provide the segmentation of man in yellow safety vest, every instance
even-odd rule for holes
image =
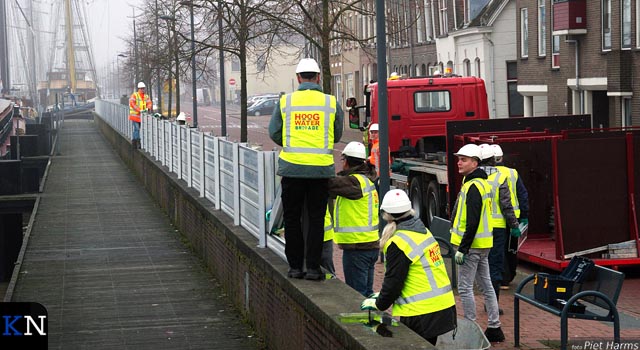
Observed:
[[[505,338],[502,332],[496,295],[491,283],[488,256],[493,243],[493,229],[490,217],[492,210],[492,188],[487,179],[487,175],[483,170],[478,168],[481,157],[481,150],[479,146],[474,144],[466,144],[455,154],[458,158],[458,173],[464,176],[463,184],[453,208],[452,213],[451,242],[456,249],[455,260],[458,265],[458,290],[463,307],[464,317],[472,321],[476,322],[476,309],[473,289],[474,281],[477,281],[482,291],[488,315],[488,326],[485,332],[488,340],[492,342],[502,342]]]

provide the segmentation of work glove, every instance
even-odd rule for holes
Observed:
[[[520,229],[518,228],[511,228],[510,232],[511,236],[516,237],[516,238],[520,237],[522,233]]]
[[[372,298],[367,298],[362,302],[360,307],[362,311],[363,310],[378,310],[377,306],[376,305],[376,299]]]
[[[523,218],[519,220],[519,223],[524,225],[528,225],[528,218]]]
[[[457,251],[454,258],[457,265],[463,265],[464,263],[465,258],[465,254],[459,251]]]
[[[380,293],[379,292],[375,292],[368,296],[368,298],[372,299],[376,299],[378,298]]]

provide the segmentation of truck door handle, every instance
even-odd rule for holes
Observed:
[[[466,114],[467,117],[471,117],[475,116],[475,112],[473,111],[467,111]]]
[[[391,120],[395,120],[393,121],[400,120],[401,118],[401,116],[399,115],[392,115]]]

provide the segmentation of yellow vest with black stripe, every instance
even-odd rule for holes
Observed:
[[[373,182],[363,174],[351,174],[358,180],[363,195],[361,199],[352,200],[339,196],[337,197],[334,212],[334,228],[335,234],[334,239],[337,244],[349,244],[373,242],[379,240],[378,229],[378,222],[379,202],[378,193]]]
[[[332,240],[334,237],[334,232],[332,219],[329,210],[328,206],[327,209],[325,216],[324,223],[324,242]]]
[[[283,119],[282,133],[283,137],[283,147],[280,158],[292,164],[316,166],[329,166],[334,164],[333,152],[334,144],[334,124],[337,105],[336,98],[316,90],[300,90],[280,97],[281,114]]]
[[[496,166],[495,168],[500,172],[506,175],[511,198],[511,202],[516,218],[520,218],[520,212],[519,201],[517,195],[517,189],[516,185],[518,180],[519,175],[517,170],[503,166]]]
[[[492,200],[491,196],[492,192],[491,187],[485,179],[478,178],[474,178],[463,184],[458,196],[455,217],[452,225],[450,242],[455,246],[459,246],[466,230],[467,216],[467,209],[466,202],[468,191],[471,185],[475,184],[482,198],[482,205],[479,224],[471,248],[491,248],[493,245],[493,236],[492,232],[493,228],[490,219],[490,214],[492,210]]]
[[[386,243],[383,249],[385,254],[390,244],[394,243],[412,261],[400,296],[394,301],[393,310],[393,316],[416,316],[439,311],[453,306],[455,301],[450,282],[441,254],[439,245],[431,233],[427,230],[426,234],[403,230],[398,230]]]
[[[507,182],[507,175],[503,173],[498,170],[488,176],[487,180],[492,188],[493,197],[493,202],[491,214],[490,218],[492,226],[495,228],[506,228],[506,221],[502,212],[500,205],[500,196],[499,189],[501,184]]]

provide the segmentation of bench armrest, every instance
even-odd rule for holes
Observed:
[[[618,318],[618,314],[616,306],[610,298],[601,292],[594,290],[585,290],[587,291],[582,291],[575,294],[568,300],[566,304],[561,311],[561,315],[565,316],[570,314],[569,309],[570,305],[577,301],[586,297],[594,297],[602,300],[609,306],[608,313],[606,317],[611,318],[612,315]],[[589,301],[584,300],[588,303]]]

